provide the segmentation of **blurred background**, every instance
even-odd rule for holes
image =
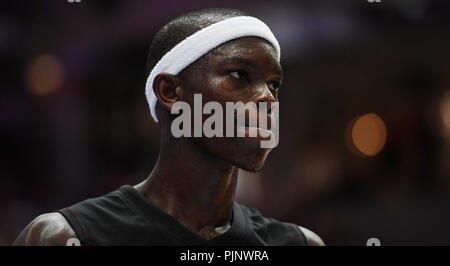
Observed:
[[[270,26],[280,42],[285,81],[280,92],[280,145],[271,154],[262,172],[256,174],[241,172],[237,195],[239,202],[259,209],[263,215],[299,224],[316,232],[329,245],[365,245],[368,238],[377,237],[383,245],[450,245],[450,109],[450,2],[433,0],[382,0],[378,3],[366,0],[248,1],[227,0],[155,1],[82,0],[78,3],[65,0],[44,1],[7,1],[0,6],[0,60],[1,64],[0,93],[0,245],[9,245],[29,222],[38,215],[65,207],[90,197],[100,196],[125,184],[134,185],[147,177],[157,158],[159,146],[159,128],[151,118],[144,94],[147,50],[154,34],[165,23],[181,13],[207,7],[228,7],[240,9],[260,18]]]

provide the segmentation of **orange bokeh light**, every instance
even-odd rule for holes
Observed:
[[[64,69],[62,64],[58,58],[52,55],[48,54],[44,54],[38,56],[31,61],[27,69],[26,74],[26,81],[28,88],[29,92],[36,95],[44,95],[52,93],[60,89],[63,84],[65,78],[65,74]]]
[[[369,156],[374,156],[380,152],[383,148],[386,142],[387,136],[387,130],[385,124],[381,118],[377,114],[373,113],[369,113],[361,116],[354,120],[352,120],[351,129],[347,134],[351,134],[352,151],[358,150],[358,155]]]

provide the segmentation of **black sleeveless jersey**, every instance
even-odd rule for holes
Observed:
[[[297,225],[278,221],[272,218],[263,217],[256,209],[248,208],[234,201],[230,226],[226,232],[210,240],[204,239],[184,226],[168,214],[150,203],[146,198],[130,185],[126,185],[110,193],[100,197],[85,200],[58,211],[63,215],[74,230],[82,245],[150,245],[203,246],[214,245],[241,246],[268,245],[272,246],[287,245],[307,245],[307,240],[302,231]]]

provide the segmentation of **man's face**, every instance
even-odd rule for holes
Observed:
[[[178,75],[183,89],[183,100],[189,104],[193,111],[194,103],[194,94],[202,94],[202,102],[203,106],[209,101],[214,101],[221,104],[225,114],[226,102],[240,102],[244,103],[253,102],[257,105],[261,102],[266,102],[269,107],[271,102],[278,102],[278,90],[282,81],[282,74],[281,67],[277,60],[275,49],[263,39],[255,37],[245,37],[228,42],[216,48],[192,64]],[[213,137],[189,138],[200,148],[213,156],[217,157],[247,171],[257,171],[261,169],[271,149],[260,147],[261,140],[265,140],[269,138],[255,137],[236,137],[236,129],[234,137]],[[204,122],[210,115],[203,115]],[[224,123],[223,127],[224,131],[227,125]],[[256,113],[261,111],[257,108]],[[268,124],[270,129],[270,118]]]

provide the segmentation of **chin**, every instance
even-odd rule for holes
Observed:
[[[264,148],[262,152],[254,153],[248,155],[240,158],[243,160],[240,160],[232,162],[232,164],[241,169],[246,171],[253,172],[253,173],[260,172],[263,168],[264,166],[270,150],[265,149]]]
[[[249,172],[257,172],[261,171],[272,148],[260,148],[260,139],[254,138],[218,138],[216,139],[207,139],[207,141],[200,144],[202,149],[206,151],[211,155],[234,166]]]
[[[260,164],[262,165],[254,166],[246,166],[246,165],[239,167],[241,166],[236,166],[241,169],[252,173],[256,173],[262,171],[264,164]]]

